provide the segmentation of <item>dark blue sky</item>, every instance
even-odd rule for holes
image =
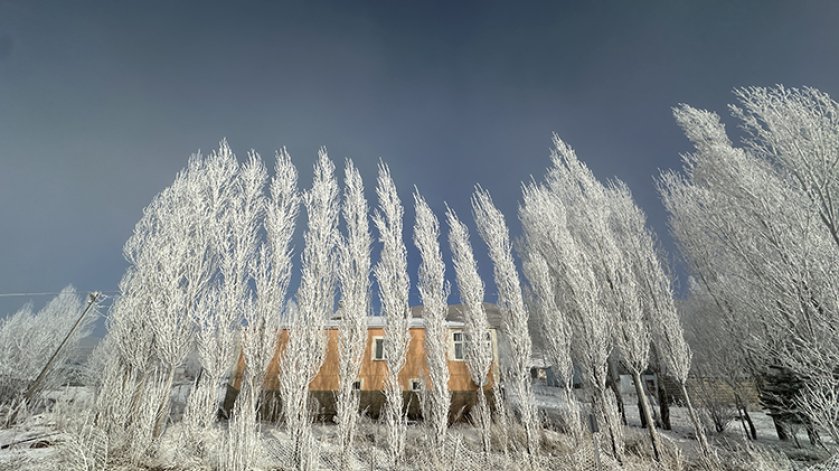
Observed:
[[[544,173],[552,130],[561,134],[601,178],[619,177],[628,183],[670,251],[663,210],[652,182],[660,169],[679,167],[679,154],[690,149],[670,116],[670,108],[681,101],[724,113],[734,87],[749,85],[811,85],[839,97],[839,3],[830,1],[494,2],[271,2],[73,1],[0,1],[0,292],[54,291],[71,282],[81,290],[114,290],[126,267],[120,250],[148,201],[171,181],[193,151],[210,149],[224,136],[241,156],[252,147],[270,160],[274,149],[287,145],[307,185],[318,146],[325,145],[336,162],[353,157],[371,187],[378,158],[388,161],[406,204],[414,184],[424,192],[433,208],[441,213],[444,200],[466,217],[471,189],[477,182],[488,188],[513,225],[521,180]],[[26,301],[0,298],[0,314]]]

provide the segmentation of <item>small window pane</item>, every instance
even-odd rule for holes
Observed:
[[[452,332],[452,344],[453,350],[452,355],[455,360],[464,360],[464,339],[465,337],[463,332]]]
[[[374,358],[377,359],[383,359],[384,357],[383,346],[383,340],[385,339],[375,339],[375,349]]]

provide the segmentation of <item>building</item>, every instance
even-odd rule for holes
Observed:
[[[375,417],[384,403],[384,390],[388,373],[386,361],[383,356],[385,317],[368,317],[368,328],[367,343],[356,388],[362,393],[360,409]],[[464,346],[463,317],[460,305],[450,305],[447,320],[449,339],[448,346],[449,388],[452,393],[451,413],[453,420],[476,403],[478,387],[472,380],[464,356]],[[410,337],[405,364],[399,375],[410,417],[420,416],[419,394],[428,380],[428,369],[425,351],[425,328],[421,306],[411,308],[413,317],[410,323]],[[338,321],[327,321],[327,343],[325,359],[317,375],[310,384],[310,390],[316,401],[321,417],[327,418],[335,414],[335,396],[339,382],[337,342],[338,336]],[[288,337],[288,331],[284,329],[280,332],[277,350],[268,368],[264,388],[268,395],[265,413],[269,416],[276,416],[278,407],[277,392],[279,388],[279,362]],[[491,389],[494,378],[499,378],[499,337],[500,313],[495,305],[485,304],[490,326],[490,344],[494,355],[488,378],[487,393]],[[228,384],[224,407],[226,411],[231,410],[241,385],[245,361],[241,355]]]

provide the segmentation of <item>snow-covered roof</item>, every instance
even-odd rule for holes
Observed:
[[[386,324],[386,318],[383,316],[369,316],[367,319],[367,324],[368,328],[384,328]],[[424,328],[425,326],[424,319],[415,317],[409,320],[409,328]],[[446,324],[448,328],[461,328],[464,326],[463,322],[455,321],[447,321]],[[335,319],[326,322],[326,328],[338,328],[341,320]]]
[[[464,327],[463,304],[452,304],[448,306],[447,323],[447,328],[460,328]],[[487,318],[490,328],[499,329],[502,325],[501,314],[497,305],[489,303],[483,303]],[[412,318],[410,321],[410,328],[424,328],[423,309],[423,305],[418,305],[410,307]],[[385,316],[371,316],[367,318],[368,328],[383,328],[387,322]],[[337,328],[340,322],[340,318],[336,317],[326,322],[326,328]]]
[[[501,328],[502,324],[501,312],[496,304],[488,303],[483,303],[483,306],[486,313],[488,322],[491,328]],[[449,304],[448,309],[447,320],[454,322],[464,323],[463,308],[463,304]],[[411,307],[412,314],[414,318],[421,318],[423,313],[423,306],[421,305]]]

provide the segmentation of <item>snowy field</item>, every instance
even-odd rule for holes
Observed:
[[[47,392],[46,396],[52,404],[52,411],[30,417],[10,429],[0,431],[0,470],[118,469],[123,470],[166,469],[208,469],[194,458],[189,458],[183,451],[184,430],[178,425],[171,426],[161,439],[161,446],[157,456],[106,468],[99,467],[96,452],[106,455],[109,451],[107,437],[98,436],[82,421],[75,420],[71,415],[89,406],[92,391],[84,387],[73,387]],[[486,470],[480,450],[480,439],[476,429],[468,423],[453,424],[450,429],[447,452],[459,458],[445,466],[430,462],[428,451],[430,430],[417,421],[408,427],[405,465],[398,469],[467,469]],[[597,470],[591,434],[586,442],[574,446],[561,434],[551,431],[550,420],[564,406],[556,388],[537,388],[536,400],[540,410],[547,417],[543,440],[544,451],[541,458],[548,469]],[[764,468],[768,471],[787,469],[807,469],[814,461],[827,459],[830,455],[823,449],[810,447],[805,434],[800,433],[800,449],[792,442],[778,442],[770,416],[754,410],[751,415],[757,429],[759,447],[784,453],[791,458],[790,467]],[[385,425],[368,419],[361,422],[357,438],[357,450],[353,459],[353,470],[392,469],[385,466]],[[293,440],[281,425],[263,424],[260,435],[258,470],[286,469]],[[685,408],[674,406],[671,410],[672,431],[661,431],[668,451],[681,462],[688,462],[696,458],[699,452]],[[315,424],[312,429],[321,469],[338,469],[336,439],[337,427],[333,424]],[[638,407],[631,405],[627,409],[628,426],[624,430],[627,450],[648,457],[646,433],[640,426]],[[751,447],[754,443],[745,440],[743,430],[736,421],[730,424],[725,433],[711,436],[712,442],[721,449],[737,450]],[[511,449],[506,454],[497,449],[489,458],[495,469],[523,469],[521,460],[525,459],[520,450]],[[618,469],[603,451],[609,446],[602,435],[598,439],[603,469]],[[177,387],[173,393],[174,407],[189,394],[189,387]],[[632,470],[651,469],[643,460],[634,464],[631,453],[624,468]],[[84,455],[88,461],[80,467],[77,459]],[[630,395],[624,397],[628,404],[634,404],[635,398]],[[218,435],[209,435],[205,439],[218,441]],[[835,452],[835,447],[828,441],[827,447]],[[551,463],[565,467],[551,468]]]

